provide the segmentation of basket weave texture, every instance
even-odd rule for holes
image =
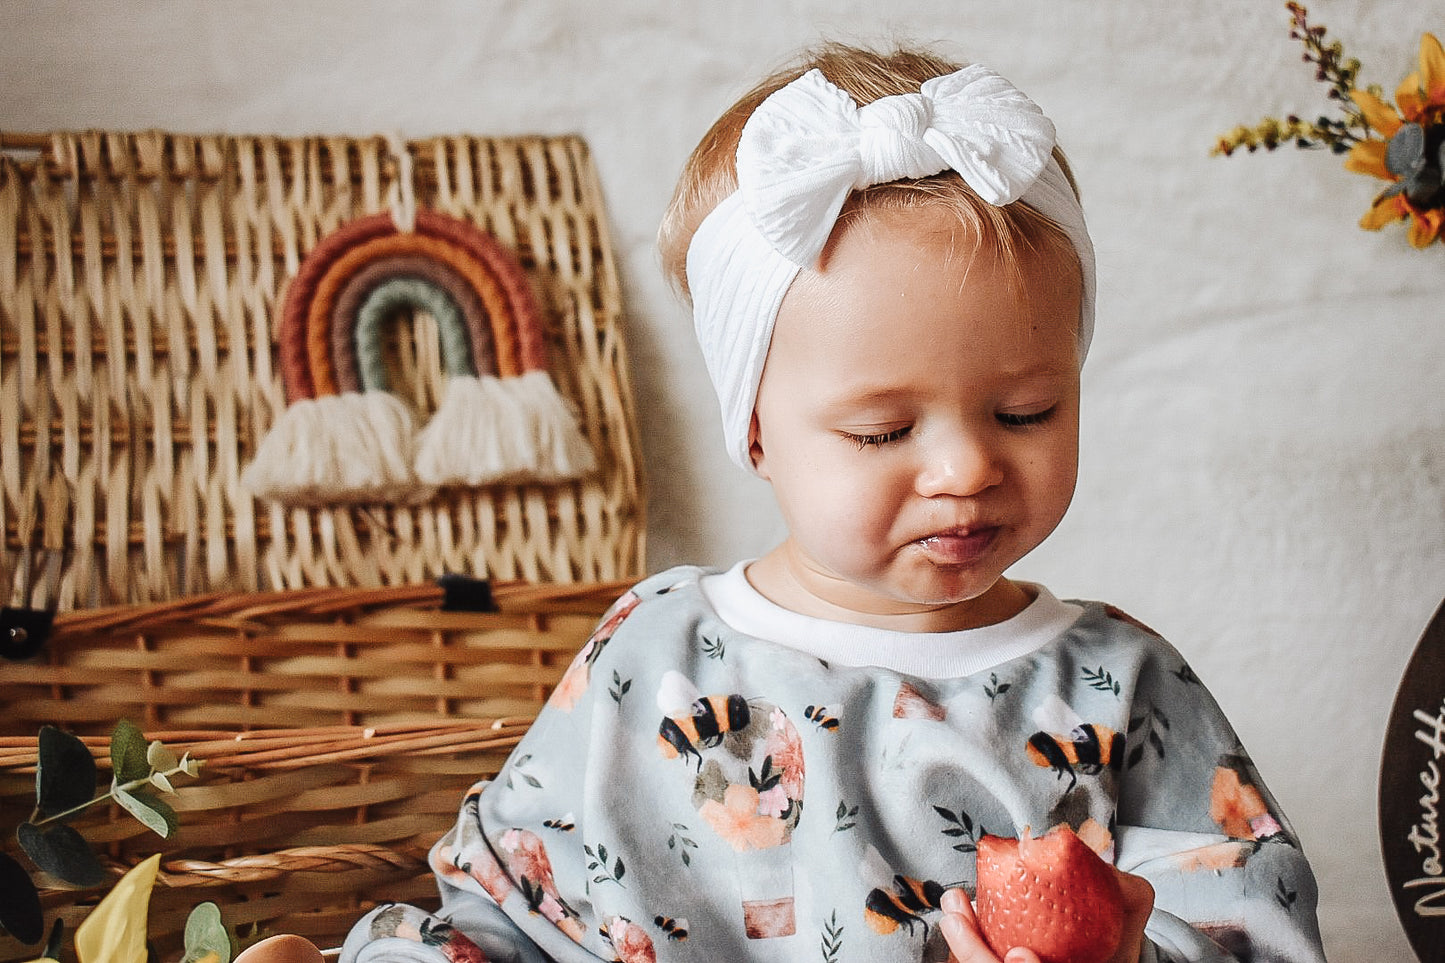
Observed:
[[[164,841],[119,810],[99,806],[75,823],[118,874],[156,851],[163,853],[162,872],[152,898],[150,935],[165,959],[175,959],[189,909],[205,899],[218,902],[228,923],[306,935],[319,945],[335,945],[366,908],[389,899],[434,906],[436,893],[425,851],[453,821],[465,788],[495,774],[599,618],[626,583],[548,586],[516,582],[495,586],[498,613],[443,612],[440,588],[324,589],[221,595],[62,615],[42,657],[0,667],[0,824],[8,828],[29,817],[34,801],[35,732],[45,722],[87,735],[104,773],[108,764],[105,736],[118,718],[128,718],[178,752],[188,750],[204,763],[199,780],[176,778],[179,832]],[[109,886],[90,892],[43,886],[47,920],[60,916],[74,927]],[[31,959],[35,950],[0,937],[0,961]]]
[[[293,138],[89,132],[0,137],[0,586],[11,604],[63,610],[151,602],[211,592],[416,584],[453,571],[506,580],[585,582],[637,577],[643,572],[643,493],[616,273],[596,176],[584,141],[576,137],[440,137],[394,145],[381,138]],[[397,196],[482,227],[517,255],[541,303],[552,376],[602,463],[597,473],[575,482],[446,489],[425,503],[291,509],[256,500],[239,486],[239,475],[286,402],[274,347],[286,285],[317,241],[353,218],[390,209]],[[435,321],[420,311],[392,335],[390,383],[424,416],[437,408],[445,383]]]

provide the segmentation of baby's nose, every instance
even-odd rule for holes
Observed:
[[[929,452],[925,464],[918,477],[918,491],[928,497],[947,495],[962,497],[974,495],[1002,482],[1004,474],[1002,463],[992,448],[978,439],[963,437],[939,444]]]

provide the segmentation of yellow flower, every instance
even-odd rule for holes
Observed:
[[[146,946],[148,908],[152,889],[158,873],[160,855],[156,854],[131,869],[117,883],[111,891],[79,926],[74,937],[77,957],[84,963],[145,963],[148,957]]]
[[[1435,36],[1427,32],[1422,35],[1419,50],[1419,70],[1404,79],[1395,94],[1396,106],[1392,106],[1373,93],[1358,89],[1351,91],[1351,97],[1371,129],[1384,139],[1361,141],[1352,148],[1345,162],[1347,170],[1372,176],[1391,182],[1394,186],[1380,194],[1359,223],[1362,228],[1376,230],[1402,219],[1410,219],[1409,241],[1415,248],[1424,248],[1440,237],[1445,212],[1436,207],[1425,208],[1411,201],[1401,189],[1402,176],[1390,170],[1387,162],[1389,141],[1409,123],[1428,129],[1445,122],[1445,50]]]

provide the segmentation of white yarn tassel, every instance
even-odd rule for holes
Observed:
[[[499,379],[491,375],[449,377],[443,403],[419,435],[416,474],[422,481],[436,486],[455,484],[474,486],[507,482],[550,482],[577,477],[594,469],[597,461],[573,414],[545,371],[533,371],[518,377]]]
[[[421,481],[438,486],[453,484],[476,486],[523,478],[533,473],[536,459],[534,446],[525,430],[525,418],[516,400],[494,375],[456,376],[448,378],[442,403],[418,437],[416,472]]]
[[[381,391],[322,396],[295,402],[282,413],[263,440],[252,463],[242,472],[241,483],[256,496],[289,504],[322,504],[370,500],[416,499],[429,494],[418,486],[412,467],[415,445],[415,424],[410,410],[395,396]]]
[[[534,370],[504,382],[515,394],[523,411],[536,454],[535,477],[538,481],[556,481],[575,478],[593,471],[596,466],[595,454],[580,428],[573,410],[561,395],[546,370]]]

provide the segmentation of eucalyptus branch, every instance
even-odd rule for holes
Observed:
[[[174,792],[169,780],[177,775],[197,776],[199,771],[199,761],[191,759],[186,755],[171,769],[153,771],[149,776],[135,779],[123,783],[113,782],[111,789],[89,800],[63,811],[39,818],[40,811],[38,806],[32,813],[29,824],[39,828],[55,822],[63,822],[92,806],[106,802],[119,802],[118,793],[133,793],[150,785],[168,792]],[[157,780],[164,780],[163,785]]]

